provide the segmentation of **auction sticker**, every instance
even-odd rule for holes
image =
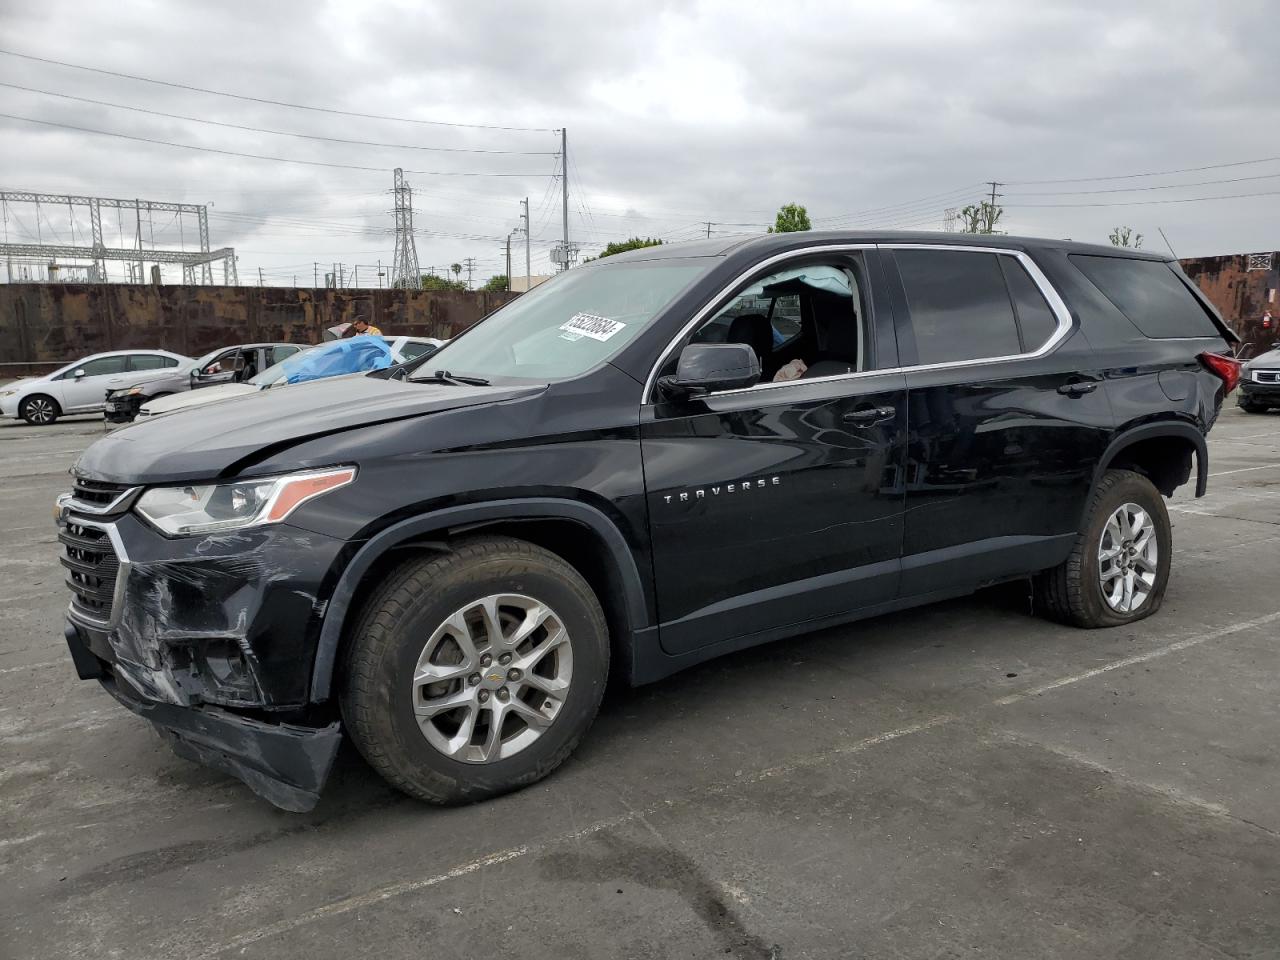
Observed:
[[[624,323],[599,316],[585,313],[577,313],[557,329],[563,331],[562,338],[569,340],[577,340],[584,336],[602,342],[607,341],[627,325]]]

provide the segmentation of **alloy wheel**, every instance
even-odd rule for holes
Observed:
[[[38,424],[46,424],[52,422],[54,415],[53,403],[49,400],[39,397],[27,400],[26,405],[26,412],[31,421]]]
[[[1127,614],[1137,611],[1148,599],[1157,579],[1159,548],[1155,525],[1145,509],[1129,501],[1114,511],[1104,527],[1098,550],[1099,582],[1104,600],[1114,611]]]
[[[564,705],[572,677],[572,642],[563,621],[550,606],[534,598],[515,594],[492,594],[460,608],[435,629],[419,656],[412,681],[412,706],[420,731],[434,748],[454,760],[472,763],[488,763],[509,758],[532,744],[548,729]]]

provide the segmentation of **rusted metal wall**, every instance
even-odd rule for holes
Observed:
[[[319,343],[324,329],[363,314],[386,334],[450,338],[514,297],[506,292],[436,292],[397,290],[334,290],[330,289],[99,284],[0,284],[0,377],[69,361],[94,352],[133,348],[160,348],[192,357],[237,342],[269,341]]]
[[[1269,348],[1270,344],[1280,340],[1277,324],[1280,320],[1280,251],[1271,254],[1269,269],[1248,270],[1249,254],[1184,259],[1180,261],[1183,270],[1200,288],[1247,345],[1246,357]],[[1262,316],[1269,309],[1273,318],[1269,329],[1262,328]]]

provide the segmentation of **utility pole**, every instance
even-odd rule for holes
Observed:
[[[355,288],[359,289],[358,274],[358,263],[354,267],[354,282],[353,284]]]
[[[259,282],[260,287],[264,287],[263,275],[263,271],[260,266],[258,269],[260,284]]]
[[[511,236],[514,231],[512,231],[507,234],[505,245],[506,257],[506,266],[507,288],[509,292],[511,285]]]
[[[526,269],[525,273],[526,279],[525,293],[529,292],[531,280],[530,226],[529,217],[529,199],[526,197],[523,201],[523,214],[525,237]]]
[[[710,238],[711,234],[712,222],[707,220],[706,225],[706,238]]]
[[[318,262],[313,262],[313,288],[318,288]]]
[[[998,187],[1004,184],[993,180],[988,182],[991,186],[990,203],[989,211],[987,221],[987,234],[994,233],[995,217],[995,209],[996,199],[998,195],[996,191]]]
[[[381,267],[380,258],[377,263],[378,288],[381,289],[382,285],[383,272]]]
[[[475,262],[473,257],[467,257],[463,262],[468,275],[467,286],[468,291],[473,290],[473,271]]]
[[[561,270],[567,270],[569,266],[569,239],[568,216],[568,182],[567,129],[562,127],[561,132],[562,186],[562,239],[564,259],[561,265]]]

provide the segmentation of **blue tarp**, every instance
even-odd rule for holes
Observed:
[[[283,361],[284,382],[292,384],[341,375],[385,369],[394,363],[390,348],[383,338],[374,336],[358,336],[318,346],[305,351]]]

